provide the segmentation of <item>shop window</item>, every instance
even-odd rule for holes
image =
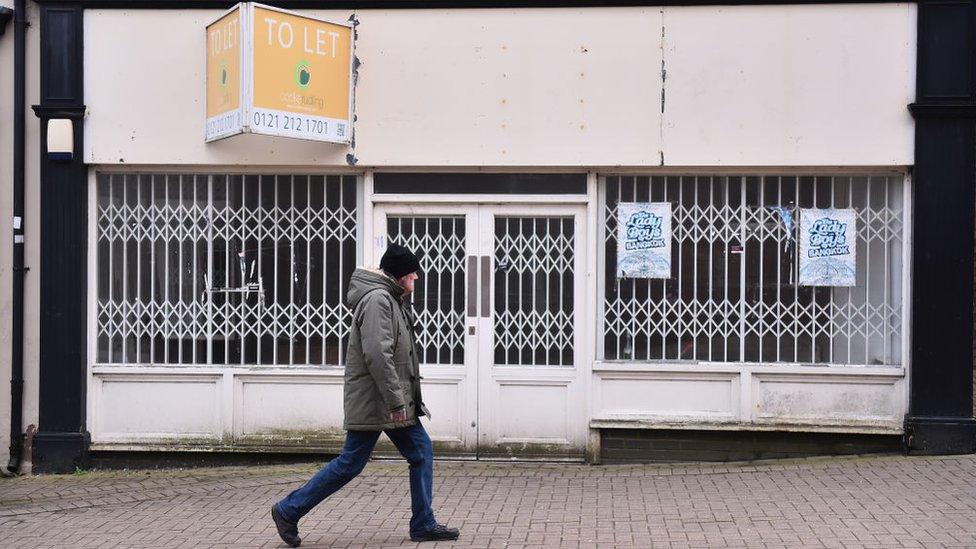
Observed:
[[[653,177],[607,177],[604,181],[605,210],[602,356],[605,360],[729,363],[760,363],[901,365],[902,351],[906,212],[906,182],[902,176],[821,176],[657,176]],[[798,219],[801,208],[855,209],[856,213],[856,284],[851,287],[802,286],[798,284],[798,224],[785,221]],[[672,212],[671,277],[666,279],[617,278],[617,204],[629,202],[670,202]]]
[[[356,180],[355,176],[275,175],[99,174],[97,178],[96,233],[96,364],[277,365],[341,365],[351,314],[344,303],[345,289],[356,263]]]

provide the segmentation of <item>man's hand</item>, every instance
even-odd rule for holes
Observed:
[[[407,419],[407,414],[406,407],[402,409],[391,412],[391,420],[394,422],[405,422]]]

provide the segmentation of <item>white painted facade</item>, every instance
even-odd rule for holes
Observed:
[[[429,429],[444,449],[467,455],[518,454],[581,457],[595,428],[635,427],[900,433],[907,406],[908,353],[884,365],[830,363],[603,359],[604,236],[607,178],[618,176],[878,176],[902,182],[901,234],[910,235],[908,167],[913,163],[913,121],[906,107],[914,99],[916,7],[911,4],[787,6],[464,10],[368,10],[359,12],[355,148],[250,135],[204,144],[204,25],[219,13],[211,10],[87,10],[85,14],[85,160],[90,166],[90,243],[98,241],[99,176],[145,174],[318,174],[356,177],[357,263],[377,263],[391,216],[462,217],[469,231],[463,257],[492,256],[497,220],[531,216],[569,218],[576,228],[571,257],[573,268],[572,363],[555,367],[511,367],[493,360],[492,316],[463,315],[463,362],[424,365],[424,389],[434,416]],[[336,449],[341,439],[342,370],[339,366],[178,364],[98,360],[98,248],[90,248],[88,425],[94,449],[256,448],[264,450]],[[574,195],[382,195],[373,192],[375,173],[394,172],[586,173],[585,191]],[[29,423],[36,422],[37,282],[28,277],[27,363]],[[907,262],[911,238],[899,241],[904,262],[884,264],[900,269],[901,346],[909,341]],[[28,117],[28,182],[37,180],[36,117]],[[27,234],[36,234],[37,198],[29,182]],[[346,21],[351,12],[313,11],[312,15]],[[37,97],[36,71],[29,71],[28,103]],[[2,271],[0,295],[9,304],[9,272]],[[28,235],[28,265],[36,265],[36,249]],[[29,33],[32,59],[36,59],[36,33]]]
[[[356,94],[356,158],[363,167],[658,167],[668,167],[831,166],[911,166],[914,126],[906,105],[914,99],[916,7],[911,4],[874,5],[643,8],[360,11],[356,53],[362,62]],[[204,117],[202,28],[218,11],[89,10],[85,15],[86,162],[96,165],[345,166],[347,150],[322,144],[258,138],[246,143],[236,140],[207,144],[197,138]],[[312,15],[346,21],[351,12],[312,11]],[[141,75],[128,87],[126,75]]]
[[[25,431],[32,425],[37,427],[39,412],[39,368],[38,364],[39,340],[39,280],[36,275],[39,256],[39,228],[38,203],[39,157],[36,145],[39,141],[39,120],[29,111],[25,118],[26,157],[25,162],[25,265],[33,268],[25,278],[23,427]],[[0,229],[6,235],[12,234],[13,212],[13,161],[14,57],[14,24],[11,20],[4,35],[0,40],[0,120],[5,120],[4,131],[0,133],[0,156],[8,161],[0,163]],[[5,467],[9,458],[11,353],[12,321],[12,238],[0,240],[0,318],[6,319],[0,325],[0,373],[5,385],[0,394],[0,457]],[[28,106],[39,103],[39,72],[31,60],[39,58],[39,35],[30,28],[26,34],[27,63],[26,72],[26,101]],[[36,21],[39,11],[36,4],[27,2],[27,19]],[[31,466],[29,458],[21,465],[21,472],[30,473]],[[1,0],[0,4],[13,8],[13,0]]]

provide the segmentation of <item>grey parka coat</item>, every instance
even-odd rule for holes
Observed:
[[[415,318],[409,304],[402,301],[403,291],[396,281],[381,271],[357,268],[352,275],[346,298],[347,304],[353,312],[350,335],[347,351],[344,382],[344,429],[376,431],[416,425],[419,415],[430,415],[422,401],[418,356],[414,333]],[[402,422],[391,422],[391,412],[406,408],[406,420]]]

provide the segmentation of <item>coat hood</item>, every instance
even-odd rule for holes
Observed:
[[[346,303],[350,309],[355,309],[361,299],[369,292],[375,289],[385,289],[399,301],[403,294],[403,290],[396,282],[396,281],[378,269],[360,268],[355,269],[351,277],[346,296]]]

